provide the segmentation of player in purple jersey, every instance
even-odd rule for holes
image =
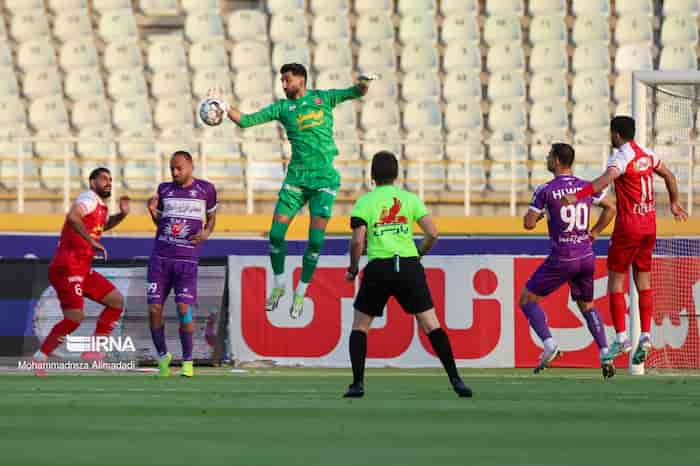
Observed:
[[[613,377],[615,370],[611,362],[602,362],[607,350],[607,344],[603,322],[597,310],[593,307],[595,258],[591,244],[615,216],[615,206],[605,197],[605,192],[584,198],[573,205],[564,205],[563,200],[566,194],[574,193],[586,186],[587,182],[574,176],[571,169],[575,156],[574,149],[567,144],[557,143],[552,145],[547,158],[547,169],[555,175],[553,179],[537,188],[524,219],[524,227],[529,230],[534,229],[540,219],[547,215],[549,236],[552,244],[551,253],[530,278],[520,296],[520,306],[534,331],[542,341],[544,349],[534,373],[539,373],[561,354],[558,346],[552,337],[545,314],[538,303],[544,297],[552,293],[565,283],[569,284],[572,299],[576,302],[599,349],[604,378]],[[603,209],[597,223],[589,230],[591,204],[595,204]]]
[[[197,302],[197,275],[200,246],[203,241],[207,240],[214,230],[217,199],[214,185],[206,181],[194,178],[192,156],[186,151],[177,151],[171,156],[170,167],[173,181],[161,183],[158,187],[157,194],[149,200],[148,209],[153,221],[157,227],[154,248],[149,262],[147,280],[147,300],[149,307],[152,339],[159,355],[160,376],[168,376],[172,354],[168,352],[165,341],[163,315],[163,305],[171,290],[174,290],[177,313],[180,324],[179,334],[182,347],[183,362],[181,375],[191,377],[193,373],[192,352],[194,327],[191,306]]]

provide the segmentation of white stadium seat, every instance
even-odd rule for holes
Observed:
[[[500,0],[494,1],[485,2],[486,12],[485,10],[486,15],[492,16],[507,15],[515,15],[519,16],[524,14],[524,0]]]
[[[269,33],[270,39],[274,42],[292,42],[299,40],[305,42],[308,36],[308,25],[304,15],[299,15],[294,11],[280,11],[272,15],[270,21]]]
[[[351,0],[310,0],[310,10],[315,15],[322,15],[330,13],[334,13],[343,15],[347,15],[349,11]]]
[[[536,72],[540,71],[561,70],[566,70],[568,67],[567,55],[565,42],[553,41],[555,42],[544,42],[535,44],[530,53],[530,69]]]
[[[241,145],[242,154],[249,160],[281,160],[283,156],[282,148],[280,143],[275,141],[279,140],[278,129],[270,125],[266,125],[243,131],[244,141]],[[263,140],[259,142],[254,139]]]
[[[154,121],[158,127],[162,128],[176,126],[193,126],[194,122],[194,116],[192,106],[190,99],[183,99],[180,97],[166,97],[158,100],[155,105],[154,114]]]
[[[478,73],[470,73],[455,71],[446,74],[443,83],[443,97],[446,102],[450,102],[454,100],[459,100],[465,97],[472,97],[480,101],[482,93],[480,77]]]
[[[477,45],[480,39],[480,35],[479,28],[476,16],[470,14],[464,13],[459,14],[455,13],[448,16],[444,19],[441,29],[441,39],[443,44],[448,45],[455,41],[471,43]]]
[[[566,99],[568,95],[566,69],[560,70],[550,70],[539,73],[534,73],[530,79],[529,96],[534,101],[541,99],[563,98]]]
[[[373,13],[360,14],[356,21],[355,28],[355,37],[357,41],[361,43],[378,41],[383,40],[394,40],[394,26],[390,14],[383,12],[371,12]]]
[[[396,68],[396,57],[392,41],[380,41],[361,45],[358,54],[357,65],[360,72],[376,72],[380,70]]]
[[[44,4],[43,0],[5,0],[5,9],[14,14],[26,10],[33,10],[40,9],[44,8]]]
[[[337,12],[329,12],[316,16],[312,24],[311,33],[312,39],[317,43],[332,40],[342,39],[347,43],[350,38],[350,24],[347,16],[337,14]]]
[[[8,38],[7,37],[7,31],[6,26],[4,20],[2,21],[0,21],[0,40],[4,42],[6,42]]]
[[[365,180],[363,166],[359,163],[337,163],[336,167],[340,175],[341,181],[340,190],[349,191],[355,192],[363,187]]]
[[[63,97],[59,95],[55,95],[36,99],[30,103],[29,110],[29,122],[37,129],[41,128],[64,127],[68,127],[68,117]]]
[[[360,139],[358,135],[356,127],[345,127],[343,128],[334,128],[334,139],[338,148],[339,153],[335,160],[341,161],[348,160],[357,160],[361,159],[361,154],[360,145],[356,142]]]
[[[399,26],[399,39],[403,44],[415,41],[426,41],[435,42],[437,39],[437,27],[433,16],[428,16],[423,12],[419,14],[406,15],[402,17]]]
[[[610,113],[609,112],[609,101],[599,99],[595,99],[590,101],[577,102],[574,106],[572,114],[572,127],[577,131],[584,131],[597,130],[602,127],[606,133],[609,132]]]
[[[631,71],[622,71],[624,72],[619,72],[616,78],[614,86],[614,91],[615,99],[619,102],[631,102],[631,97],[632,75]]]
[[[69,183],[70,189],[76,190],[81,188],[80,175],[79,167],[73,162],[69,162],[67,169],[63,160],[47,160],[39,163],[39,170],[42,186],[50,190],[60,190],[64,187],[65,171],[68,170],[69,176]],[[59,145],[59,147],[68,147],[65,145]],[[61,152],[68,149],[59,150]],[[54,134],[48,134],[50,137]]]
[[[119,130],[128,130],[145,128],[151,128],[152,124],[152,119],[150,106],[145,96],[139,96],[115,101],[112,109],[113,123]]]
[[[513,159],[517,162],[525,162],[528,158],[527,147],[522,144],[515,144],[496,137],[497,138],[492,137],[489,143],[489,158],[494,161],[499,162],[509,162]]]
[[[241,155],[239,144],[233,142],[234,130],[223,125],[215,127],[205,126],[202,131],[202,136],[201,153],[206,156],[208,160],[221,159],[239,159]]]
[[[147,94],[147,88],[145,79],[142,70],[138,68],[133,68],[129,69],[125,68],[123,69],[115,70],[109,75],[107,85],[109,95],[114,99],[124,98],[134,96]]]
[[[530,0],[528,8],[529,12],[532,17],[536,17],[546,15],[558,15],[562,17],[566,15],[567,4],[567,0]]]
[[[440,161],[444,159],[443,139],[440,127],[436,126],[430,127],[421,127],[409,130],[406,136],[406,140],[409,141],[405,146],[404,151],[404,158],[408,160]]]
[[[482,67],[481,55],[479,47],[465,45],[458,43],[451,43],[446,46],[443,58],[443,67],[445,71],[459,71],[480,72]]]
[[[484,26],[484,39],[486,43],[490,45],[501,42],[520,42],[522,38],[521,27],[519,16],[491,16],[486,19]]]
[[[522,71],[517,70],[515,71],[504,71],[491,74],[487,88],[489,100],[514,99],[518,98],[524,100],[526,95],[525,92],[525,79]]]
[[[615,69],[618,71],[651,70],[653,67],[653,61],[652,52],[648,45],[642,44],[631,44],[617,47],[615,62]]]
[[[33,67],[40,67],[53,66],[57,63],[53,45],[48,39],[39,39],[21,43],[18,47],[17,52],[17,63],[20,68],[25,69]]]
[[[262,42],[248,41],[235,44],[231,53],[231,64],[233,69],[241,69],[250,66],[270,66],[269,48],[267,44]]]
[[[489,126],[494,131],[508,131],[512,132],[512,139],[520,138],[518,133],[523,131],[526,126],[526,118],[522,100],[510,100],[493,101],[490,106],[489,117]]]
[[[535,133],[542,132],[562,130],[566,131],[569,125],[567,111],[567,101],[562,99],[547,101],[541,100],[534,103],[530,111],[530,127]]]
[[[400,122],[399,115],[399,109],[396,103],[384,100],[363,101],[361,116],[361,126],[366,130],[371,128],[380,127],[398,127]]]
[[[464,191],[465,187],[465,169],[463,163],[454,163],[454,162],[447,165],[446,173],[447,179],[447,186],[450,191]],[[486,181],[486,175],[483,165],[478,165],[474,164],[468,168],[471,191],[481,191],[485,189]]]
[[[55,37],[64,42],[71,39],[79,39],[92,34],[92,26],[90,16],[87,9],[81,10],[69,10],[57,13],[54,19],[53,28],[53,32]]]
[[[182,8],[188,13],[195,13],[202,10],[219,10],[221,6],[220,0],[181,0],[182,4]]]
[[[483,123],[480,100],[467,97],[454,100],[446,105],[445,114],[445,125],[447,130],[454,131],[458,129],[481,130],[483,126]]]
[[[42,6],[40,9],[18,11],[15,15],[11,17],[9,30],[11,35],[15,41],[20,42],[37,39],[43,37],[50,37],[50,32],[47,15]]]
[[[440,12],[443,16],[447,17],[453,14],[460,14],[464,13],[471,14],[478,16],[479,10],[479,0],[440,0]]]
[[[103,58],[104,62],[104,66],[108,69],[113,70],[121,68],[134,68],[143,66],[141,51],[138,42],[131,40],[126,40],[122,41],[115,41],[106,45]]]
[[[497,192],[507,193],[511,191],[512,184],[514,184],[517,192],[527,191],[529,188],[527,167],[522,164],[515,164],[515,174],[509,164],[501,163],[493,163],[489,169],[489,186]]]
[[[138,32],[133,12],[130,8],[129,10],[110,10],[105,12],[100,18],[98,24],[98,30],[100,35],[104,41],[109,42],[116,40],[122,40],[125,38],[137,38]]]
[[[26,124],[27,118],[24,106],[24,101],[17,96],[7,95],[0,97],[0,129],[4,130],[9,127],[14,127]]]
[[[342,105],[336,106],[333,111],[334,123],[338,128],[345,127],[357,127],[357,118],[354,104],[351,102],[347,102]]]
[[[272,57],[272,63],[275,70],[279,70],[281,66],[287,63],[299,63],[305,65],[309,70],[311,60],[309,47],[305,45],[305,41],[302,45],[291,43],[278,43],[274,45]]]
[[[259,67],[255,68],[242,69],[236,76],[234,80],[234,93],[241,98],[266,94],[271,94],[274,90],[273,88],[272,75],[269,68],[265,67]]]
[[[194,130],[192,126],[175,126],[165,128],[161,131],[159,139],[156,145],[156,151],[163,159],[164,178],[170,176],[169,163],[169,159],[173,153],[179,150],[184,150],[190,153],[196,159],[199,152],[198,144],[194,140]]]
[[[88,0],[48,0],[48,4],[49,10],[56,14],[63,11],[77,10],[86,9],[88,6]]]
[[[593,70],[592,72],[587,72],[577,73],[574,77],[572,85],[572,92],[571,94],[572,100],[577,101],[600,98],[608,100],[610,97],[610,88],[607,74],[602,74]]]
[[[315,89],[332,89],[347,88],[353,84],[352,75],[352,69],[348,68],[346,69],[339,69],[337,70],[333,69],[321,71],[317,76],[315,82]],[[370,87],[370,92],[373,92],[371,90],[374,83]]]
[[[71,120],[74,127],[80,129],[92,126],[103,126],[111,124],[111,115],[106,100],[101,97],[87,97],[86,99],[76,101],[73,106],[71,113]]]
[[[156,151],[154,133],[152,128],[150,122],[138,127],[133,127],[125,130],[122,134],[121,141],[118,145],[118,152],[127,162],[132,159],[148,160],[155,164],[156,158]]]
[[[151,79],[151,88],[153,96],[158,97],[173,95],[179,95],[186,99],[190,96],[190,75],[186,68],[163,68],[155,72]]]
[[[224,32],[222,19],[218,12],[205,10],[192,13],[186,16],[185,25],[185,34],[192,43],[199,40],[224,39]]]
[[[191,44],[189,52],[189,63],[191,68],[196,69],[200,67],[221,67],[228,68],[228,58],[224,44],[222,41],[203,41]]]
[[[276,14],[281,11],[298,10],[296,13],[298,14],[302,12],[305,8],[305,0],[265,0],[266,7],[267,11],[272,14]]]
[[[692,16],[697,16],[700,10],[700,6],[697,0],[664,0],[663,5],[663,16],[679,15]]]
[[[653,0],[615,0],[615,9],[616,13],[620,18],[630,14],[644,14],[648,16],[654,16]]]
[[[258,96],[247,96],[240,100],[239,109],[242,113],[247,114],[251,113],[256,112],[269,105],[273,102],[269,95],[260,95]]]
[[[487,57],[487,67],[489,71],[510,70],[524,69],[525,62],[523,50],[519,43],[515,42],[505,42],[492,45],[489,49]]]
[[[110,124],[102,126],[87,126],[79,131],[79,141],[76,146],[76,152],[79,157],[87,159],[96,159],[107,160],[113,152],[116,152],[116,145],[110,142],[113,136]]]
[[[140,0],[139,5],[139,9],[145,16],[176,16],[179,12],[179,4],[178,0]]]
[[[610,4],[609,0],[572,0],[572,12],[575,16],[588,15],[594,15],[606,17],[609,15]]]
[[[232,91],[231,80],[230,74],[227,69],[219,67],[214,67],[210,68],[199,68],[193,72],[192,87],[193,93],[197,98],[202,99],[206,97],[209,89],[217,88],[223,89],[225,95],[230,95]],[[265,67],[266,68],[269,72],[269,68]]]
[[[284,177],[283,167],[281,162],[260,162],[255,161],[247,163],[247,171],[248,179],[252,188],[258,190],[262,190],[275,191],[279,190]]]
[[[359,14],[373,12],[389,12],[393,11],[394,5],[393,0],[354,0],[354,8],[355,12]]]
[[[405,74],[402,81],[402,96],[404,100],[412,100],[424,97],[429,97],[436,98],[440,96],[440,81],[436,72],[416,70]]]
[[[433,17],[436,10],[436,0],[398,0],[397,5],[397,11],[399,15],[404,16],[429,13]]]
[[[530,33],[529,37],[531,42],[534,43],[556,41],[567,41],[567,28],[566,23],[562,15],[553,14],[546,16],[537,16],[532,18],[529,29]]]
[[[615,28],[615,35],[616,41],[619,45],[634,44],[638,44],[642,43],[648,46],[653,42],[653,34],[652,21],[650,17],[644,14],[632,14],[618,18]]]
[[[267,16],[262,12],[258,10],[246,9],[239,10],[235,10],[228,16],[227,23],[227,28],[229,37],[236,42],[245,41],[268,41],[267,30]]]
[[[11,49],[7,43],[0,41],[0,68],[8,68],[12,69],[14,66],[11,51]]]
[[[659,70],[697,70],[697,56],[695,44],[684,45],[678,44],[673,44],[675,45],[664,47],[661,51],[659,65]]]
[[[148,66],[153,69],[162,68],[183,67],[187,67],[187,60],[185,52],[184,44],[181,40],[172,38],[157,40],[149,44],[147,51]]]
[[[14,70],[10,68],[0,68],[0,99],[1,99],[7,96],[19,96],[19,88]]]
[[[597,15],[592,15],[590,16],[580,16],[576,18],[572,32],[572,39],[575,44],[579,45],[593,41],[610,41],[610,32],[608,22]]]
[[[229,160],[233,157],[222,157],[207,163],[207,173],[206,178],[216,185],[220,191],[229,190],[236,192],[242,191],[244,187],[244,174],[242,165],[239,160]]]
[[[440,106],[437,99],[424,99],[407,102],[404,108],[403,115],[403,125],[405,129],[409,131],[427,127],[442,127],[442,116]]]
[[[31,99],[53,95],[58,95],[62,94],[61,78],[56,67],[43,67],[29,70],[24,73],[22,89],[25,96]]]
[[[590,70],[599,70],[603,72],[608,72],[610,68],[610,58],[608,44],[604,42],[590,42],[576,47],[572,61],[572,67],[575,72]]]
[[[103,14],[111,10],[121,10],[125,9],[132,8],[132,0],[93,0],[92,2],[93,8],[101,14]]]
[[[661,45],[666,46],[681,43],[679,44],[697,43],[698,39],[698,30],[695,18],[682,16],[669,16],[664,19],[661,29]]]
[[[401,69],[405,72],[416,69],[425,70],[437,70],[439,65],[439,60],[436,48],[431,43],[421,42],[414,42],[409,44],[405,44],[402,48],[401,57]]]
[[[61,67],[65,70],[69,70],[81,67],[94,67],[98,65],[98,59],[97,50],[92,40],[76,40],[64,43],[61,47],[59,53],[59,62]]]
[[[320,70],[332,68],[345,68],[352,67],[352,50],[347,39],[339,39],[320,42],[314,49],[314,66],[316,70]]]
[[[445,167],[441,164],[425,164],[422,170],[423,187],[424,191],[429,192],[443,191],[446,183],[445,174]],[[406,185],[409,190],[417,191],[420,187],[420,179],[421,173],[418,164],[408,164],[406,168]]]
[[[370,160],[378,151],[387,150],[393,153],[400,159],[402,150],[400,145],[401,135],[398,126],[387,126],[385,127],[373,127],[367,130],[363,139],[365,142],[362,147],[362,152],[363,158]]]
[[[484,160],[485,156],[484,146],[481,143],[481,134],[484,121],[478,128],[459,128],[449,131],[447,135],[447,142],[445,148],[445,154],[448,159],[453,160],[464,160],[467,149],[470,153],[471,159],[476,162]]]
[[[123,175],[124,186],[129,190],[142,191],[152,191],[156,189],[158,181],[157,167],[154,161],[155,155],[149,160],[144,159],[138,160],[132,160],[128,159],[124,162]],[[144,155],[140,157],[145,157],[145,153]]]

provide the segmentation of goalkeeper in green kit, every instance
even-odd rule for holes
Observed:
[[[281,82],[287,99],[280,100],[254,113],[243,114],[221,100],[220,96],[210,93],[210,98],[217,99],[220,106],[239,127],[246,128],[276,120],[283,125],[292,149],[292,155],[276,206],[269,235],[271,263],[274,275],[274,285],[265,305],[267,312],[276,309],[285,291],[284,271],[286,254],[286,233],[292,219],[307,202],[311,217],[308,243],[303,257],[301,278],[295,291],[290,316],[296,319],[302,314],[305,293],[315,271],[325,236],[325,232],[340,182],[339,172],[333,167],[333,160],[338,153],[333,134],[333,108],[344,101],[359,98],[367,93],[370,80],[377,79],[373,76],[360,76],[357,84],[346,89],[317,90],[307,89],[307,70],[302,64],[291,63],[281,66]]]

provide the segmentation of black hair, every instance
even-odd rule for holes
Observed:
[[[191,154],[189,152],[182,150],[178,150],[173,153],[172,158],[174,158],[178,156],[181,156],[191,163],[193,163],[193,159]]]
[[[611,132],[618,133],[623,140],[631,140],[634,138],[636,130],[635,125],[635,121],[632,117],[626,116],[615,116],[610,123],[610,128]]]
[[[572,146],[568,144],[564,143],[554,143],[551,148],[552,152],[561,165],[568,168],[572,166],[574,162],[575,156],[575,152]]]
[[[386,151],[379,151],[373,157],[371,167],[371,176],[377,185],[380,185],[393,183],[398,176],[398,161],[396,157],[392,152]]]
[[[106,173],[110,175],[111,175],[111,173],[109,169],[105,167],[98,167],[91,171],[90,175],[89,176],[89,180],[91,181],[99,177],[102,173]]]
[[[287,63],[282,66],[279,73],[283,74],[287,72],[291,72],[295,76],[303,76],[306,83],[308,80],[307,71],[305,66],[301,64],[297,63]]]

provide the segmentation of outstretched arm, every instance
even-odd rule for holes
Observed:
[[[219,105],[224,113],[239,127],[246,128],[266,123],[279,118],[278,107],[274,104],[268,106],[256,112],[249,114],[244,114],[224,100],[222,91],[214,89],[210,89],[208,95],[209,99],[214,99]]]
[[[615,166],[609,166],[604,173],[576,193],[566,195],[563,199],[563,205],[574,205],[577,201],[593,195],[593,194],[601,192],[611,184],[621,173]]]
[[[687,213],[683,207],[679,204],[679,191],[676,176],[663,164],[659,164],[659,165],[654,172],[664,179],[667,190],[669,194],[670,208],[673,215],[676,220],[685,221],[688,217]]]

